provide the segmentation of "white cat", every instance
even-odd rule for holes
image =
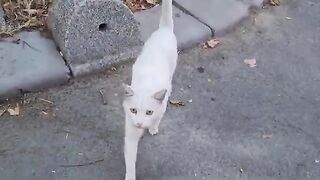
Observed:
[[[153,135],[157,134],[160,122],[166,110],[168,99],[171,93],[172,87],[172,79],[176,66],[178,54],[177,51],[177,41],[173,31],[172,4],[172,0],[162,0],[162,13],[160,21],[159,29],[155,31],[145,43],[142,51],[133,66],[131,86],[124,84],[125,94],[123,105],[125,113],[125,145],[124,149],[126,169],[126,175],[125,180],[136,180],[135,168],[137,153],[138,143],[146,128],[148,129],[150,134]]]

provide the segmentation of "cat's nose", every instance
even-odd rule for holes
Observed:
[[[135,124],[139,129],[142,125],[142,123],[135,123]]]

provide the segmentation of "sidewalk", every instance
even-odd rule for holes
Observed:
[[[258,13],[251,16],[233,31],[220,38],[221,44],[213,49],[194,48],[181,52],[177,69],[173,82],[173,93],[171,99],[185,101],[185,106],[177,106],[170,105],[161,125],[159,134],[154,137],[147,135],[142,139],[139,149],[137,168],[138,180],[191,180],[195,179],[216,180],[291,180],[320,179],[320,110],[320,61],[320,35],[319,1],[290,0],[282,2],[281,6],[262,10]],[[119,94],[122,82],[129,82],[131,74],[131,64],[126,64],[100,74],[72,80],[68,85],[52,88],[47,91],[27,94],[24,98],[25,104],[20,106],[20,114],[12,117],[7,113],[0,117],[0,180],[19,180],[23,179],[42,180],[123,180],[124,175],[123,142],[123,134],[124,118]],[[243,61],[248,58],[255,58],[258,66],[250,68]],[[108,104],[103,105],[100,89],[103,93]]]
[[[135,58],[139,52],[136,48],[128,49],[129,52],[125,52],[102,59],[93,64],[85,63],[76,67],[68,67],[64,64],[71,64],[56,54],[60,54],[53,45],[47,45],[54,43],[49,39],[38,35],[34,32],[29,33],[25,32],[19,36],[23,36],[20,43],[12,43],[10,39],[5,42],[0,42],[0,58],[3,59],[0,63],[0,101],[5,99],[10,96],[18,95],[22,92],[32,92],[65,83],[70,79],[80,76],[94,73],[103,70],[121,62],[127,62]],[[220,36],[248,15],[250,7],[254,6],[258,7],[262,5],[262,0],[227,0],[223,1],[217,0],[204,0],[200,2],[193,0],[178,0],[174,2],[175,32],[177,36],[179,48],[181,50],[193,47],[207,40],[216,34]],[[158,26],[158,22],[160,17],[160,6],[147,10],[136,13],[135,17],[141,24],[140,28],[142,36],[144,42]],[[40,53],[34,49],[41,49]],[[26,44],[30,46],[25,47]]]

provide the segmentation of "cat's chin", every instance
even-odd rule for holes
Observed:
[[[140,127],[134,126],[138,129],[149,129],[146,127]]]
[[[137,126],[132,123],[132,126],[136,128],[137,129],[143,129],[141,130],[145,129],[148,129],[150,127],[146,126]]]

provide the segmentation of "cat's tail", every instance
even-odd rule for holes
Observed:
[[[172,11],[173,11],[172,4],[172,0],[162,0],[162,14],[161,16],[159,28],[167,27],[171,29],[173,31],[174,26],[172,14],[173,14]]]

